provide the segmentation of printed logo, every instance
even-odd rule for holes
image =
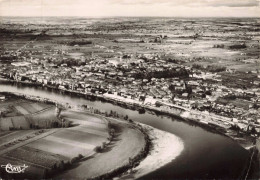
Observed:
[[[6,172],[11,173],[24,173],[25,169],[29,166],[24,165],[26,164],[22,165],[12,165],[9,163],[6,165],[1,165],[2,168],[5,168]]]

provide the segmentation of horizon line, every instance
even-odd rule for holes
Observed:
[[[59,16],[61,15],[55,16],[52,15],[48,16],[44,16],[46,15],[41,16],[37,15],[33,16],[26,16],[20,15],[22,16],[8,15],[0,15],[0,17],[29,17],[27,18],[34,17],[77,17],[94,18],[114,18],[118,17],[118,18],[122,17],[139,18],[260,18],[260,16],[133,16],[135,15],[131,16],[118,15],[112,16],[79,16],[75,15],[69,16],[71,15],[67,15]]]

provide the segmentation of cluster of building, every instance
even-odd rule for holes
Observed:
[[[103,58],[96,56],[86,57],[82,56],[76,58],[69,55],[68,50],[73,51],[80,49],[79,45],[75,45],[66,49],[61,48],[64,44],[60,44],[53,48],[50,40],[48,46],[44,46],[36,45],[32,40],[17,50],[0,49],[0,56],[1,60],[13,61],[11,64],[3,62],[0,73],[4,77],[16,81],[42,85],[67,91],[71,91],[79,93],[104,96],[127,102],[137,103],[148,106],[155,107],[171,111],[176,108],[191,112],[195,111],[204,114],[213,114],[228,118],[231,124],[246,125],[253,124],[259,132],[260,122],[259,103],[260,91],[259,93],[260,77],[259,72],[253,72],[258,74],[258,79],[253,82],[254,89],[244,89],[232,88],[224,86],[222,80],[222,76],[218,73],[207,72],[207,67],[202,70],[183,65],[177,60],[172,61],[163,59],[160,54],[143,52],[143,54],[136,55],[117,52],[118,56]],[[183,26],[171,26],[176,29],[176,34],[183,34],[182,30],[186,30],[190,32],[181,36],[194,36],[194,29],[201,29],[201,26],[196,26],[193,22]],[[153,43],[162,43],[162,41],[167,40],[167,35],[144,37],[140,39],[141,43],[152,40]],[[196,36],[214,34],[219,37],[219,30],[215,32],[214,28],[207,32],[208,26],[197,32]],[[112,55],[117,50],[96,44],[92,48],[106,49],[106,53],[111,52]],[[207,60],[208,56],[190,59],[190,61]],[[165,29],[156,30],[157,34],[165,34]],[[133,29],[125,29],[125,32],[134,33]],[[94,30],[102,29],[102,27],[98,27],[92,26]],[[227,73],[234,73],[233,70],[227,69]],[[50,28],[47,34],[53,31]],[[118,32],[122,32],[119,27]],[[42,34],[46,35],[46,31]]]
[[[83,65],[69,66],[65,63],[59,65],[52,60],[49,64],[46,60],[31,59],[24,61],[24,58],[17,62],[11,63],[10,65],[4,64],[0,71],[2,76],[17,81],[40,84],[51,87],[85,94],[108,95],[113,98],[125,99],[126,102],[139,102],[146,105],[164,108],[170,104],[173,104],[186,110],[191,109],[206,113],[212,113],[230,118],[232,124],[237,123],[247,124],[254,123],[259,131],[260,116],[259,109],[260,105],[259,100],[260,94],[258,90],[248,90],[234,89],[223,86],[221,82],[221,76],[216,73],[205,72],[181,65],[170,63],[164,60],[150,60],[146,58],[128,57],[124,59],[117,57],[106,59],[93,58],[89,63]],[[224,105],[217,100],[221,98],[224,99],[231,96],[248,102],[248,106],[244,108],[228,103]]]

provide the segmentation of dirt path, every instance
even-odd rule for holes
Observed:
[[[29,138],[29,139],[18,143],[9,147],[4,148],[6,149],[0,150],[0,155],[4,154],[5,153],[20,147],[30,143],[37,140],[45,137],[58,131],[60,129],[52,129],[50,130],[49,130],[46,132],[39,135],[34,136],[36,137]],[[27,133],[26,137],[28,135]],[[31,135],[30,133],[29,137]],[[23,138],[22,136],[21,139]]]
[[[18,139],[24,138],[25,137],[36,132],[36,130],[25,130],[21,131],[17,130],[19,131],[14,131],[4,136],[0,137],[0,149],[2,149],[1,145],[2,146],[6,144],[14,141]]]

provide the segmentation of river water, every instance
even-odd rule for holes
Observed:
[[[217,179],[221,178],[236,179],[240,176],[240,174],[249,155],[248,152],[235,142],[229,138],[209,131],[197,126],[182,121],[177,118],[159,115],[148,112],[141,114],[137,111],[126,109],[110,103],[98,101],[90,101],[82,97],[68,93],[66,93],[44,87],[34,87],[12,83],[0,83],[0,91],[14,92],[37,96],[54,100],[64,103],[68,103],[76,105],[86,104],[98,109],[101,109],[110,112],[111,110],[116,111],[120,114],[127,115],[134,120],[154,127],[161,130],[169,132],[176,135],[182,139],[184,143],[184,149],[180,156],[165,166],[160,168],[156,171],[149,174],[141,179],[176,179],[174,178],[182,179],[186,178],[193,179],[195,178]]]

